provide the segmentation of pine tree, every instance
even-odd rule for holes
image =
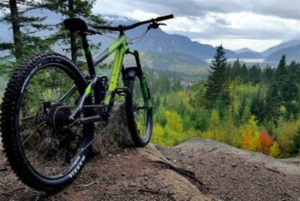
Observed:
[[[297,116],[296,117],[298,110],[296,104],[298,100],[298,88],[294,80],[287,78],[289,79],[284,80],[280,87],[280,91],[282,103],[286,110],[285,118],[288,119],[289,119],[292,117],[296,118]]]
[[[59,0],[44,0],[43,6],[48,8],[49,10],[53,11],[62,15],[66,18],[70,18],[77,17],[82,18],[86,20],[93,25],[99,25],[107,23],[102,19],[100,15],[93,14],[92,11],[93,6],[97,0],[67,0],[63,1]],[[61,27],[61,28],[57,33],[52,36],[55,40],[62,39],[64,44],[70,44],[70,51],[73,62],[77,63],[78,59],[82,55],[80,51],[81,43],[80,37],[79,37],[74,33],[69,32],[68,31],[66,35],[65,29]],[[99,47],[100,43],[95,46]]]
[[[262,79],[262,75],[261,68],[257,65],[253,65],[249,70],[251,84],[255,86],[256,84],[260,83]]]
[[[294,75],[288,73],[288,69],[286,65],[286,57],[284,54],[281,59],[275,72],[275,80],[271,81],[269,89],[267,93],[266,99],[266,103],[267,111],[269,119],[274,121],[275,127],[277,123],[277,119],[281,116],[283,116],[287,119],[290,119],[292,117],[296,117],[298,110],[296,106],[296,102],[298,101],[298,88],[296,84],[296,79]],[[284,108],[284,112],[280,112],[280,108]]]
[[[250,106],[250,110],[251,114],[255,116],[258,122],[258,123],[262,123],[266,116],[265,105],[265,104],[260,91],[258,91],[257,95],[253,98]],[[271,97],[270,98],[271,100]]]
[[[11,24],[13,38],[13,42],[4,42],[0,44],[0,51],[10,51],[10,55],[13,55],[16,61],[18,61],[25,57],[29,56],[35,52],[48,50],[51,45],[48,40],[47,42],[42,38],[37,36],[38,32],[46,28],[43,24],[43,22],[47,17],[36,17],[28,16],[29,11],[40,8],[35,1],[23,0],[5,0],[1,2],[1,6],[8,9],[2,9],[3,16],[1,19],[3,22]],[[9,12],[6,11],[9,10]]]
[[[268,66],[264,68],[262,72],[262,76],[263,82],[268,84],[269,83],[273,81],[275,72],[274,68],[270,67],[272,66]]]
[[[250,75],[249,70],[246,64],[244,63],[243,63],[241,71],[241,77],[244,83],[248,83],[250,80]]]
[[[225,52],[222,46],[222,45],[217,48],[216,53],[212,62],[212,64],[210,67],[211,71],[207,81],[205,84],[206,91],[205,96],[205,98],[207,102],[208,107],[212,108],[217,101],[226,106],[230,104],[229,80],[229,77],[228,72],[226,67],[227,63],[226,61]]]
[[[234,61],[232,68],[230,70],[230,76],[231,80],[233,80],[237,78],[237,77],[241,77],[242,66],[238,58],[236,61]]]
[[[300,154],[300,129],[298,129],[296,135],[295,134],[293,141],[294,139],[294,148],[293,153],[296,154]]]
[[[265,104],[266,114],[266,118],[269,120],[273,121],[273,122],[276,128],[278,125],[278,121],[280,114],[281,100],[279,87],[278,83],[274,81],[274,82],[271,83],[269,88],[267,92]]]
[[[283,55],[281,58],[277,68],[275,72],[275,78],[278,83],[279,81],[279,85],[280,84],[286,80],[287,76],[286,60],[286,55]]]

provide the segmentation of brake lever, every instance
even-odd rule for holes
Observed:
[[[160,28],[158,27],[162,25],[166,26],[166,24],[164,23],[159,23],[153,22],[153,23],[149,25],[147,29],[150,30],[151,29],[155,29]]]

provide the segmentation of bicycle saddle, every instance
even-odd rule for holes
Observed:
[[[84,32],[88,31],[88,27],[87,23],[83,20],[79,18],[69,18],[63,21],[65,28],[72,32]]]

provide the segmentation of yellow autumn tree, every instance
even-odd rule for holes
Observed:
[[[167,111],[165,112],[166,116],[166,120],[165,131],[164,136],[169,139],[165,139],[166,142],[168,142],[167,146],[172,146],[177,144],[181,142],[182,137],[183,133],[183,126],[181,117],[174,111]]]
[[[153,133],[151,141],[156,144],[160,145],[164,145],[164,140],[163,142],[164,137],[163,134],[164,136],[164,131],[163,127],[158,124],[154,124],[153,128],[153,132],[151,133]]]
[[[183,130],[183,126],[181,117],[176,113],[178,112],[172,111],[166,111],[166,122],[165,129],[168,130],[172,130],[176,132],[181,133]]]
[[[278,142],[277,141],[273,141],[272,145],[270,147],[269,155],[273,157],[275,157],[280,156],[278,155],[282,152],[280,152],[280,148]]]
[[[243,138],[241,142],[241,148],[251,151],[256,151],[261,150],[260,146],[259,136],[259,132],[257,124],[257,122],[254,115],[251,115],[248,121],[248,123],[244,128],[242,132]]]
[[[212,139],[216,139],[218,134],[218,126],[220,119],[219,114],[217,110],[213,110],[211,116],[209,123],[209,127],[205,135],[206,138]]]
[[[293,152],[294,146],[294,139],[300,126],[300,121],[299,119],[296,123],[294,122],[286,122],[282,128],[278,132],[279,134],[277,138],[277,141],[280,146],[282,151],[282,155],[286,156],[290,156],[288,155]]]

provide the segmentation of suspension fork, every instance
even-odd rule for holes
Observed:
[[[151,99],[151,95],[148,84],[147,83],[145,74],[143,72],[139,56],[139,52],[135,50],[133,53],[133,55],[134,55],[137,67],[137,74],[140,81],[140,83],[144,100],[146,104],[147,108],[147,109],[151,109],[152,107]]]

